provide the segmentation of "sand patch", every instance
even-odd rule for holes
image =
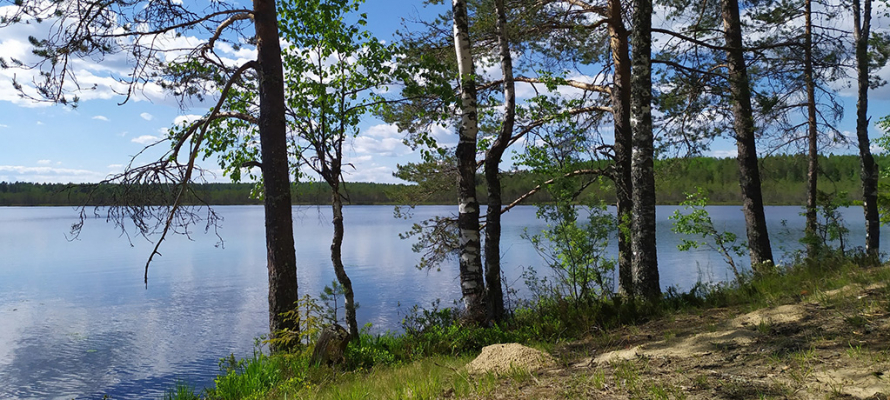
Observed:
[[[756,339],[757,333],[749,330],[741,329],[735,329],[697,334],[680,339],[656,342],[623,350],[614,351],[602,354],[593,359],[593,363],[601,364],[616,361],[632,360],[638,357],[669,357],[686,358],[710,354],[715,351],[752,345]]]
[[[593,362],[598,364],[609,363],[615,361],[622,361],[631,360],[643,355],[643,352],[641,346],[636,346],[629,349],[612,351],[600,355],[594,358]]]
[[[653,357],[689,357],[710,354],[715,350],[748,346],[754,342],[757,335],[755,332],[748,330],[727,330],[697,334],[686,338],[674,343],[657,342],[650,345],[646,345],[643,353],[648,356]]]
[[[803,306],[799,304],[792,304],[790,305],[785,305],[774,308],[764,309],[757,310],[740,316],[735,318],[731,321],[731,325],[735,327],[748,327],[757,326],[763,322],[770,325],[775,324],[796,323],[801,321],[807,313]]]
[[[519,369],[527,371],[532,371],[555,366],[555,360],[549,355],[538,350],[515,343],[509,344],[499,344],[487,346],[483,348],[479,356],[467,365],[467,371],[471,374],[484,374],[490,372],[497,375],[506,373],[513,369]]]

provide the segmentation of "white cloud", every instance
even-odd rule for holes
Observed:
[[[36,125],[43,125],[45,124],[41,121],[36,121]]]
[[[52,161],[51,160],[43,159],[37,161],[37,164],[42,165],[46,165],[51,164]]]
[[[173,121],[173,125],[177,126],[181,126],[185,124],[190,123],[202,118],[202,115],[189,114],[187,115],[182,115],[175,117]]]
[[[154,118],[153,115],[150,114],[146,112],[144,112],[140,114],[140,117],[148,121],[152,120]]]
[[[125,51],[113,54],[105,54],[100,57],[72,58],[68,63],[68,72],[77,77],[77,86],[70,84],[65,88],[68,97],[78,96],[81,101],[100,99],[122,98],[121,93],[129,93],[131,88],[114,77],[129,76],[134,72],[130,53]],[[25,65],[36,65],[41,59],[32,53],[32,47],[28,42],[29,37],[40,39],[48,37],[54,27],[58,27],[60,22],[50,16],[42,23],[19,23],[4,27],[0,45],[0,53],[4,58],[21,60]],[[35,107],[50,106],[51,102],[36,102],[21,96],[22,92],[32,98],[42,98],[32,83],[42,80],[40,68],[8,68],[0,71],[0,101],[7,101],[23,107]],[[187,49],[198,47],[202,41],[192,36],[180,36],[178,31],[153,38],[152,43],[166,61],[171,61],[187,53]],[[137,85],[130,100],[137,101],[150,100],[156,102],[161,101],[175,103],[175,98],[171,96],[154,81]],[[0,15],[6,15],[15,11],[17,6],[0,7]],[[14,76],[22,86],[22,91],[15,89],[11,83]],[[128,43],[130,39],[122,37],[121,42]],[[70,18],[67,23],[73,22]]]
[[[704,153],[709,156],[719,158],[735,158],[738,154],[737,149],[730,149],[726,150],[711,150]]]
[[[154,143],[159,141],[161,138],[157,136],[147,135],[143,135],[138,137],[131,139],[131,142],[136,143],[143,144],[145,145]]]
[[[5,124],[0,124],[0,129],[4,128],[8,128],[9,126]]]
[[[122,164],[111,164],[106,167],[107,168],[111,170],[120,170],[124,168],[124,165]]]
[[[0,165],[0,181],[15,182],[58,183],[73,183],[96,182],[100,181],[106,177],[106,174],[88,170],[47,167],[32,167],[18,166]]]
[[[412,150],[402,142],[403,135],[396,126],[385,124],[378,124],[366,129],[359,134],[353,141],[352,145],[355,152],[361,154],[371,154],[379,156],[390,157],[402,156],[412,153]]]
[[[365,130],[362,134],[367,136],[383,138],[393,138],[402,137],[403,135],[398,129],[395,125],[387,124],[377,124]]]
[[[108,121],[110,120],[106,117],[101,115],[95,115],[97,116],[93,116],[92,119],[104,121]]]
[[[405,146],[400,139],[388,138],[379,139],[367,136],[360,136],[354,139],[353,145],[355,152],[362,154],[373,154],[386,157],[392,157],[410,154],[412,151],[409,147]]]
[[[455,147],[458,143],[458,137],[456,128],[448,126],[449,127],[445,127],[438,125],[434,125],[432,129],[431,135],[437,142],[441,147]]]

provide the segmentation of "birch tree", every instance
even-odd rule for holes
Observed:
[[[462,295],[467,314],[467,321],[473,323],[483,323],[486,317],[485,290],[481,258],[481,250],[479,220],[479,203],[476,197],[475,178],[478,123],[476,82],[470,38],[466,0],[452,0],[453,24],[453,36],[460,83],[461,119],[458,131],[459,141],[456,151],[457,165],[459,173],[458,184],[459,192],[458,196],[459,208],[458,224],[460,248],[459,264]]]

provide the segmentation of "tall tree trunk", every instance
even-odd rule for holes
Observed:
[[[277,12],[274,0],[255,0],[253,11],[257,41],[260,107],[259,126],[264,187],[265,224],[269,286],[269,316],[271,333],[286,329],[295,331],[299,329],[297,321],[283,319],[282,314],[292,309],[298,300],[296,260],[293,230],[285,116],[285,102],[281,53],[277,23]]]
[[[860,157],[860,174],[863,192],[863,203],[866,225],[866,252],[876,258],[879,254],[880,220],[877,204],[878,169],[870,150],[870,143],[868,135],[868,92],[869,70],[868,39],[870,35],[870,29],[872,0],[852,0],[852,5],[854,17],[854,36],[856,56],[858,89],[857,116],[857,126],[856,130]]]
[[[722,0],[722,14],[727,51],[727,58],[729,74],[730,92],[734,117],[734,127],[737,143],[740,186],[743,199],[743,212],[745,216],[748,242],[752,266],[756,270],[772,265],[772,252],[764,213],[761,184],[755,141],[755,131],[749,82],[742,44],[742,36],[738,0]]]
[[[805,233],[807,237],[807,252],[810,257],[815,256],[816,250],[819,246],[817,242],[817,196],[818,164],[817,123],[814,74],[812,48],[812,0],[805,0],[804,76],[807,96],[808,138],[808,164],[806,196],[806,220]]]
[[[515,116],[515,90],[512,61],[507,34],[506,12],[504,6],[504,0],[494,0],[497,14],[497,29],[501,66],[504,77],[504,118],[502,127],[499,135],[486,154],[484,167],[488,191],[488,204],[486,217],[485,238],[485,268],[486,298],[489,314],[489,318],[493,321],[499,321],[503,319],[505,311],[502,285],[500,277],[500,263],[501,213],[502,201],[499,165],[513,132]]]
[[[467,322],[480,324],[485,322],[487,312],[485,304],[484,286],[482,266],[479,221],[479,204],[476,197],[475,180],[477,135],[478,131],[477,110],[477,97],[469,32],[467,8],[465,0],[453,0],[453,31],[460,83],[461,99],[461,124],[459,128],[459,142],[456,153],[459,175],[459,213],[458,222],[460,249],[459,266],[462,295],[467,314]]]
[[[653,9],[651,0],[634,0],[632,45],[631,98],[631,124],[633,140],[632,171],[632,190],[633,208],[632,239],[634,283],[635,295],[651,300],[657,299],[660,295],[660,289],[656,245],[656,223],[654,171],[654,141],[651,108],[652,95],[651,66],[651,24]]]
[[[343,289],[344,295],[344,305],[345,317],[350,340],[354,340],[358,339],[359,332],[357,326],[353,287],[342,262],[342,246],[344,235],[344,220],[342,210],[343,206],[342,199],[339,188],[339,173],[337,173],[334,178],[332,186],[332,205],[334,234],[331,246],[331,258],[337,280]],[[334,170],[339,171],[339,166]]]
[[[617,215],[619,224],[618,247],[619,291],[627,297],[634,297],[631,230],[632,222],[632,159],[631,154],[633,135],[631,128],[631,63],[629,53],[628,33],[623,21],[621,0],[608,0],[610,45],[614,68],[611,96],[615,143],[614,147],[616,168],[614,180],[616,185]]]

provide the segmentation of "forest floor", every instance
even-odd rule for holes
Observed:
[[[513,372],[488,380],[477,377],[467,377],[476,387],[469,396],[445,393],[444,398],[517,399],[583,398],[598,399],[747,399],[770,398],[821,399],[888,399],[890,392],[890,288],[885,281],[864,286],[853,284],[831,291],[799,294],[797,303],[778,305],[756,310],[740,308],[704,309],[692,314],[678,314],[623,328],[581,341],[555,346],[551,353],[557,360],[557,366],[529,373]]]

